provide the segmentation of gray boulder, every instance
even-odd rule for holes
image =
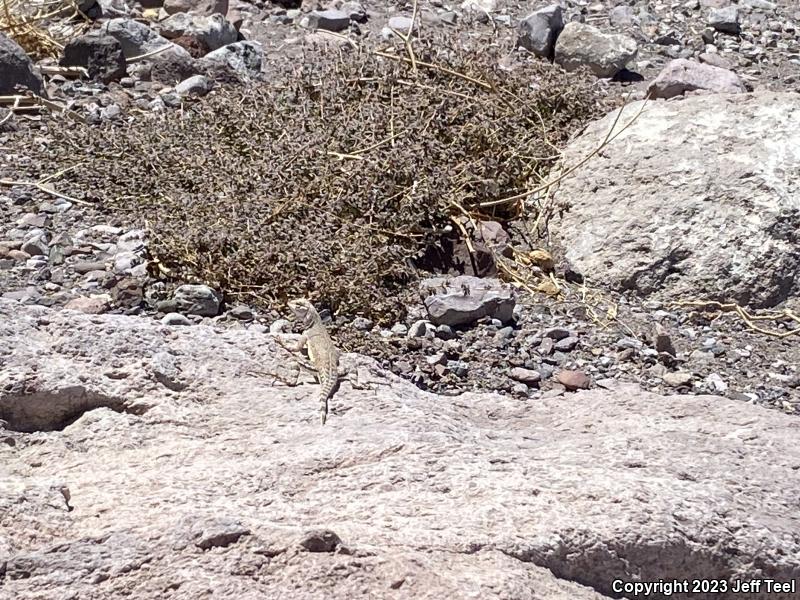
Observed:
[[[495,279],[485,279],[469,276],[458,276],[456,277],[436,277],[423,280],[420,285],[423,294],[427,294],[424,303],[431,322],[437,325],[453,326],[470,324],[486,316],[506,322],[512,319],[515,301],[511,287]]]
[[[626,66],[637,55],[638,47],[634,39],[626,35],[605,33],[592,26],[577,22],[568,22],[558,38],[555,48],[555,62],[562,66],[566,71],[573,71],[583,67],[588,67],[595,76],[603,78],[612,77]]]
[[[717,31],[734,35],[739,34],[741,30],[739,19],[738,8],[733,5],[711,10],[708,19],[708,25]]]
[[[205,96],[211,89],[213,84],[208,78],[203,75],[195,75],[184,80],[175,86],[175,92],[182,96]]]
[[[648,96],[655,99],[660,98],[669,98],[683,94],[689,91],[704,90],[715,93],[743,93],[747,91],[739,77],[731,71],[722,68],[685,59],[676,59],[668,63],[648,88]]]
[[[590,160],[562,182],[555,198],[564,209],[551,223],[551,233],[560,243],[567,261],[592,284],[667,299],[712,299],[768,308],[800,293],[800,179],[793,175],[800,169],[800,94],[763,92],[754,94],[692,96],[677,102],[652,102],[637,120],[603,150],[602,157]],[[598,147],[616,117],[614,112],[588,128],[564,153],[564,165],[574,165]],[[617,126],[625,125],[639,109],[639,102],[627,106]]]
[[[555,43],[564,26],[561,6],[555,4],[535,11],[520,22],[517,44],[538,56],[553,59]]]
[[[35,69],[32,61],[21,47],[13,40],[0,31],[0,94],[16,94],[15,86],[20,86],[40,95],[44,94],[43,80]]]
[[[245,77],[256,77],[261,73],[263,58],[263,50],[260,43],[252,41],[242,41],[229,44],[211,52],[198,61],[201,65],[206,65],[212,68],[219,68],[226,69]]]
[[[213,14],[209,16],[198,15],[187,13],[176,13],[159,23],[159,32],[165,39],[173,39],[186,36],[201,41],[212,51],[235,42],[238,38],[238,33],[233,24],[220,14]]]

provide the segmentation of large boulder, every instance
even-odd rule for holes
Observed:
[[[678,102],[651,102],[633,123],[596,156],[563,180],[555,198],[564,208],[551,223],[551,233],[559,243],[568,262],[594,284],[645,296],[692,299],[709,298],[768,308],[800,293],[800,177],[800,94],[763,92],[756,94],[690,96]],[[564,153],[564,165],[575,165],[601,145],[617,114],[613,113],[590,126]],[[623,127],[641,110],[638,102],[626,107],[617,127]]]
[[[35,93],[40,95],[44,94],[43,80],[35,69],[32,61],[23,49],[13,40],[0,31],[0,94],[14,94],[18,93],[15,87],[20,86]]]
[[[562,9],[560,5],[556,4],[539,9],[521,20],[518,29],[518,36],[517,45],[530,51],[537,56],[548,58],[553,58],[555,43],[564,26]]]
[[[593,26],[574,21],[566,24],[556,42],[555,49],[555,61],[567,71],[573,71],[586,66],[596,77],[607,78],[612,77],[622,70],[637,55],[638,49],[636,41],[631,37],[621,34],[612,34],[606,33]]]
[[[657,396],[624,386],[526,403],[503,395],[466,393],[454,399],[429,394],[385,372],[371,360],[345,354],[343,364],[350,374],[332,400],[332,413],[323,432],[315,417],[317,386],[309,377],[293,388],[288,353],[260,330],[193,326],[173,329],[144,318],[60,312],[0,300],[0,417],[9,423],[0,427],[0,595],[17,600],[70,597],[111,599],[172,597],[179,598],[465,598],[537,600],[635,598],[633,583],[713,579],[731,586],[734,581],[769,578],[785,584],[800,577],[800,445],[800,420],[776,411],[718,397]],[[763,586],[747,598],[787,600],[797,594],[768,592]],[[745,597],[702,593],[691,596],[700,599]],[[687,598],[662,592],[649,597]]]

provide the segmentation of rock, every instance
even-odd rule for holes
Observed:
[[[796,127],[798,94],[762,92],[752,94],[688,97],[679,102],[652,103],[614,142],[603,149],[604,158],[577,170],[562,183],[554,198],[565,203],[566,211],[551,221],[550,230],[564,250],[563,254],[578,271],[609,288],[661,301],[698,297],[759,307],[770,307],[800,294],[800,250],[795,233],[800,229],[800,216],[795,207],[800,191],[800,180],[788,174],[800,168],[800,128]],[[590,127],[564,151],[564,164],[573,165],[601,144],[615,117],[613,113]],[[641,106],[636,101],[627,107],[619,123],[627,123]],[[775,147],[781,148],[781,168],[773,166]]]
[[[245,305],[238,305],[233,307],[227,311],[227,315],[232,318],[245,321],[252,321],[255,317],[253,310],[249,307]]]
[[[728,384],[724,381],[720,375],[716,373],[712,373],[706,377],[705,382],[714,393],[723,394],[728,390]]]
[[[270,325],[269,330],[270,334],[275,335],[291,331],[292,325],[290,321],[286,319],[278,319]]]
[[[571,332],[567,329],[560,327],[553,327],[544,331],[543,337],[558,341],[571,336]]]
[[[196,523],[192,529],[192,533],[195,538],[195,545],[203,550],[207,550],[214,547],[227,547],[236,542],[243,536],[250,534],[250,530],[235,519],[231,519],[216,517],[204,522]]]
[[[78,66],[87,68],[90,77],[99,79],[106,83],[120,79],[126,75],[126,60],[120,42],[110,35],[105,35],[98,31],[93,31],[68,41],[64,48],[64,54],[60,61],[61,66]]]
[[[207,44],[202,40],[198,38],[184,35],[172,39],[172,42],[186,50],[193,59],[197,59],[201,58],[210,52],[211,50]]]
[[[99,31],[103,34],[109,35],[117,39],[121,46],[126,58],[143,55],[167,47],[167,49],[151,57],[154,62],[161,62],[191,58],[188,52],[160,35],[148,26],[128,18],[115,18],[105,23]]]
[[[330,530],[324,529],[319,530],[313,530],[305,532],[299,541],[299,545],[309,552],[320,553],[333,553],[341,544],[341,540],[337,534]]]
[[[173,300],[176,304],[178,310],[183,314],[193,314],[203,316],[217,316],[220,306],[220,299],[216,292],[208,286],[204,285],[187,284],[181,286],[176,289],[173,296]]]
[[[228,0],[164,0],[163,5],[164,12],[169,15],[180,13],[189,13],[202,16],[209,16],[216,13],[223,15],[227,15],[229,8],[229,4]]]
[[[747,91],[739,77],[733,72],[714,66],[685,59],[676,59],[668,63],[653,82],[648,86],[648,96],[655,99],[660,98],[669,98],[683,94],[689,91],[704,90],[716,93],[743,93]]]
[[[40,236],[36,236],[25,240],[21,246],[20,250],[30,256],[48,256],[48,246],[45,240]],[[12,256],[10,252],[8,256]]]
[[[426,337],[430,331],[433,331],[434,329],[433,325],[427,320],[422,319],[414,322],[409,329],[408,334],[408,338],[417,337]]]
[[[207,16],[185,13],[176,13],[159,23],[159,30],[162,36],[167,39],[186,37],[198,40],[212,51],[237,41],[238,33],[234,26],[221,14],[214,14]]]
[[[666,373],[662,378],[666,384],[672,387],[685,387],[690,385],[694,377],[692,373],[681,371]]]
[[[672,339],[668,332],[661,326],[657,326],[653,339],[653,348],[659,353],[666,353],[674,357],[677,355]]]
[[[65,304],[64,308],[68,310],[73,310],[88,314],[100,314],[106,312],[110,306],[111,297],[106,294],[95,296],[74,298]]]
[[[9,95],[20,93],[14,87],[19,86],[42,96],[45,92],[42,78],[35,69],[32,61],[21,47],[13,40],[0,31],[0,94]]]
[[[213,84],[208,78],[203,75],[195,75],[184,80],[175,86],[175,92],[182,96],[205,96],[212,88]]]
[[[131,7],[128,5],[127,0],[97,0],[97,4],[100,9],[100,14],[96,18],[101,17],[106,19],[117,18],[127,18],[131,16]]]
[[[328,31],[339,32],[348,28],[350,23],[350,18],[349,14],[339,10],[331,9],[326,10],[315,10],[310,13],[301,20],[301,26],[310,29],[315,30],[319,29]]]
[[[356,317],[352,322],[352,327],[359,331],[369,331],[373,328],[374,324],[372,320],[364,317]]]
[[[411,29],[412,33],[416,33],[417,27],[417,23],[413,23],[410,17],[400,15],[392,17],[388,20],[388,27],[404,35],[406,35]]]
[[[633,7],[624,5],[620,5],[611,9],[609,13],[609,21],[612,26],[617,27],[625,27],[633,25],[637,22],[637,19]]]
[[[17,445],[0,444],[3,484],[0,488],[0,564],[4,564],[3,594],[16,600],[99,597],[109,600],[171,596],[186,598],[300,598],[359,597],[593,600],[620,596],[612,582],[718,578],[721,572],[746,580],[764,578],[788,582],[800,576],[800,545],[795,512],[775,508],[795,506],[800,482],[797,417],[716,396],[657,396],[623,384],[525,403],[505,394],[466,392],[454,400],[428,393],[383,371],[374,361],[346,353],[342,358],[348,371],[370,370],[377,382],[367,390],[344,387],[337,399],[348,409],[331,414],[326,435],[320,435],[307,391],[278,384],[273,375],[287,356],[270,337],[241,328],[220,330],[206,325],[168,330],[150,319],[57,311],[0,300],[0,349],[14,349],[3,357],[0,413],[6,437],[57,410],[59,432],[17,436]],[[180,369],[198,383],[191,394],[177,394],[151,380],[148,357],[164,351],[180,358]],[[315,532],[331,526],[354,547],[351,553],[332,534]],[[236,543],[215,533],[246,533]],[[206,553],[192,545],[201,539],[210,540]],[[61,489],[71,489],[70,512]],[[263,576],[276,568],[283,576]]]
[[[590,25],[573,21],[566,24],[558,37],[555,47],[555,62],[568,71],[574,71],[581,67],[588,67],[595,76],[606,78],[613,77],[637,56],[638,48],[635,40],[625,35],[619,34],[607,34]]]
[[[200,60],[201,64],[227,69],[245,77],[256,77],[261,73],[263,57],[263,51],[260,43],[251,41],[243,41],[230,44],[209,53]]]
[[[553,59],[556,40],[564,27],[561,6],[555,4],[535,11],[520,22],[517,41],[517,45],[526,49],[538,56]]]
[[[514,367],[509,372],[509,378],[519,381],[528,385],[534,385],[541,381],[542,378],[540,373],[535,370],[519,367]]]
[[[698,55],[698,60],[702,63],[730,71],[732,68],[732,63],[716,53],[702,53]]]
[[[570,336],[557,341],[554,344],[554,350],[560,352],[570,352],[576,348],[579,343],[579,338],[574,336]]]
[[[165,315],[160,321],[163,325],[172,326],[187,326],[192,324],[184,315],[174,312],[170,312]]]
[[[561,370],[556,374],[555,379],[564,386],[567,390],[572,391],[582,389],[588,389],[591,385],[591,379],[587,374],[582,371],[576,370]]]
[[[447,341],[455,338],[455,334],[453,330],[449,325],[445,324],[441,324],[435,328],[435,336],[439,339]]]
[[[515,302],[511,288],[495,279],[481,279],[469,276],[459,276],[454,278],[437,277],[424,280],[421,284],[421,291],[433,293],[426,297],[424,303],[431,322],[437,325],[455,326],[473,323],[483,317],[497,318],[504,323],[512,319]]]
[[[714,29],[721,32],[737,35],[741,32],[739,20],[738,9],[734,4],[723,8],[713,9],[710,12],[707,24]]]
[[[391,327],[391,332],[395,335],[402,336],[406,336],[408,332],[408,328],[405,324],[401,323],[397,323]]]

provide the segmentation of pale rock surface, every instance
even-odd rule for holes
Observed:
[[[636,57],[638,50],[637,42],[632,38],[622,34],[614,34],[606,33],[591,25],[573,21],[566,24],[558,37],[555,46],[555,62],[562,66],[566,71],[573,71],[586,66],[596,77],[607,78],[612,77],[625,67],[632,60]]]
[[[648,87],[648,96],[655,99],[662,98],[667,99],[693,91],[702,90],[714,93],[743,93],[747,91],[741,80],[736,74],[729,70],[708,64],[704,64],[685,59],[677,59],[669,62]]]
[[[346,354],[343,363],[351,374],[332,402],[332,414],[323,431],[315,420],[316,383],[291,387],[286,355],[269,336],[244,329],[218,330],[203,326],[172,329],[142,318],[60,312],[0,299],[0,418],[8,422],[0,437],[0,596],[22,600],[69,597],[80,598],[171,598],[410,598],[599,599],[610,593],[613,579],[651,581],[675,578],[774,578],[783,582],[800,576],[800,445],[800,421],[787,415],[715,396],[654,396],[628,386],[527,403],[497,394],[465,394],[453,399],[428,394],[382,371],[370,360]],[[789,599],[762,591],[747,598]]]
[[[566,209],[551,222],[551,233],[561,246],[568,262],[592,284],[664,299],[714,299],[761,307],[773,306],[800,293],[800,237],[800,180],[795,175],[800,167],[800,94],[766,92],[753,94],[695,96],[676,101],[650,102],[638,118],[597,156],[562,181],[555,200]],[[601,144],[613,123],[615,112],[589,126],[584,134],[566,149],[563,165],[575,165]],[[617,126],[622,129],[642,108],[637,101],[627,106]]]

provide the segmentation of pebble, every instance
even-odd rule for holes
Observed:
[[[663,377],[664,382],[671,387],[683,387],[689,385],[694,378],[693,373],[682,371],[675,371],[677,372],[666,373]]]
[[[353,328],[359,331],[370,331],[374,325],[373,321],[369,319],[364,317],[358,316],[353,319],[351,324]]]
[[[541,381],[542,378],[540,373],[535,370],[519,367],[514,367],[509,372],[509,376],[513,379],[528,385],[534,385]]]
[[[567,390],[572,391],[589,388],[591,384],[591,379],[585,372],[578,370],[561,370],[556,375],[556,380],[564,386]]]

